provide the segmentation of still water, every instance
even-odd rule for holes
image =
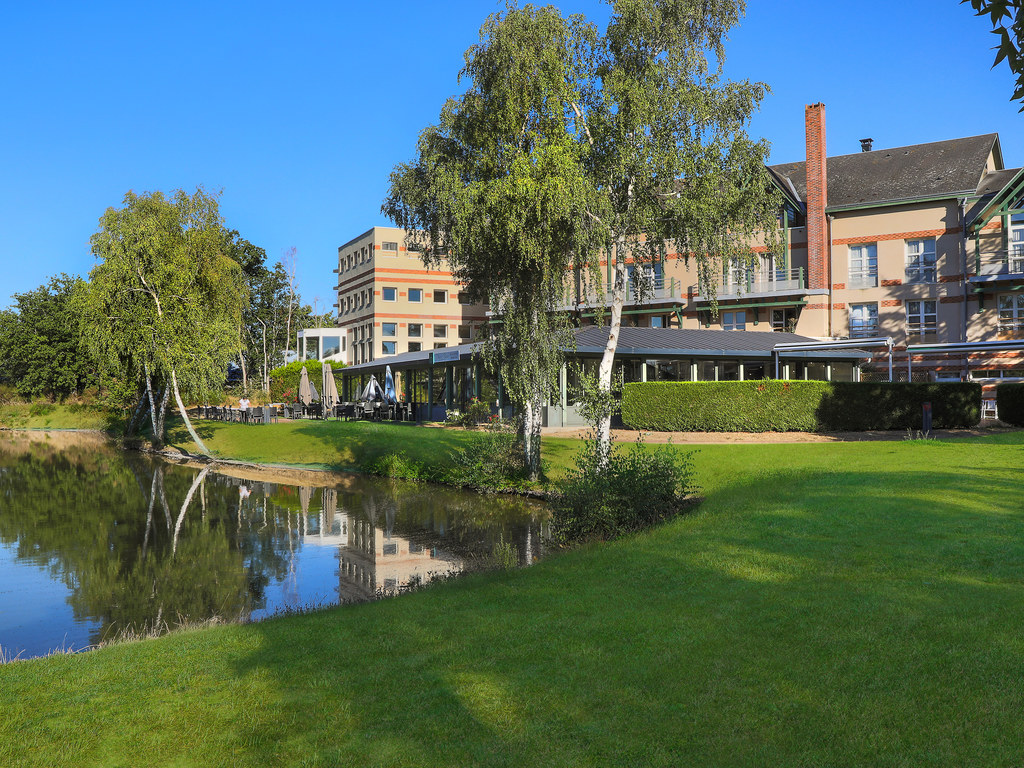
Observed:
[[[58,649],[79,650],[120,635],[165,629],[206,619],[255,620],[284,611],[391,596],[440,576],[486,567],[527,565],[542,555],[546,528],[544,507],[525,500],[473,494],[426,485],[355,476],[252,475],[247,478],[176,465],[114,448],[91,436],[62,433],[0,433],[0,650],[5,657],[28,658]]]

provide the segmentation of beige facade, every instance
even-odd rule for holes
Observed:
[[[485,331],[487,319],[485,305],[469,304],[466,295],[443,264],[427,269],[418,253],[407,251],[404,230],[392,227],[374,227],[338,248],[337,318],[343,337],[343,360],[348,364],[357,364],[411,351],[438,349],[478,340]]]

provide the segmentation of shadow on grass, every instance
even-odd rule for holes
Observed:
[[[369,765],[849,765],[1000,764],[1017,758],[1024,650],[1016,640],[1024,615],[1024,524],[1015,470],[894,471],[774,471],[755,480],[733,483],[709,496],[701,513],[631,539],[568,553],[521,572],[481,575],[387,603],[346,608],[255,625],[259,651],[235,660],[237,678],[269,680],[272,692],[258,715],[232,729],[231,746],[250,761],[354,762]]]

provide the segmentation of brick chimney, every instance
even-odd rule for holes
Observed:
[[[827,185],[825,119],[825,104],[819,103],[805,107],[807,213],[806,217],[808,245],[808,288],[829,288],[831,250],[825,210],[827,205]]]

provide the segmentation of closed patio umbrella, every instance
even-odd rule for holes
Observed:
[[[303,366],[300,373],[300,378],[298,392],[298,399],[301,404],[307,406],[313,402],[310,382],[307,368]]]
[[[384,392],[384,399],[390,404],[397,404],[397,395],[393,376],[390,365],[386,366]]]
[[[325,411],[330,411],[334,406],[340,400],[336,384],[330,364],[324,363],[322,368],[323,372],[322,393],[322,400],[324,405]]]
[[[376,379],[375,376],[371,375],[370,379],[359,398],[362,401],[370,401],[378,399],[384,399],[384,393]]]

